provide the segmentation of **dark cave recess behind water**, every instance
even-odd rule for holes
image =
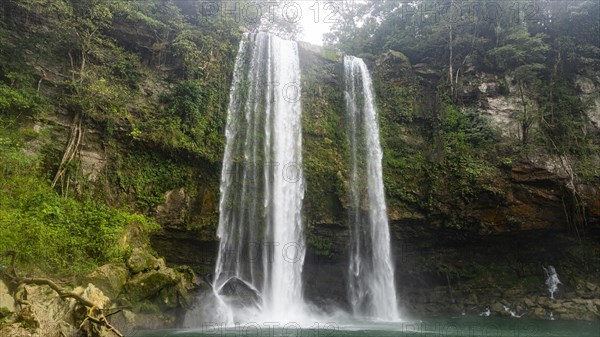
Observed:
[[[562,232],[546,231],[534,231],[492,235],[480,237],[450,230],[415,231],[415,221],[401,222],[390,222],[392,234],[392,248],[395,265],[395,281],[401,308],[406,312],[432,315],[465,313],[475,315],[496,304],[493,309],[504,311],[498,304],[507,305],[515,311],[518,305],[522,310],[534,311],[538,305],[536,301],[550,297],[545,285],[544,266],[554,265],[562,282],[555,296],[558,301],[566,301],[570,298],[594,298],[598,289],[582,281],[582,276],[599,274],[598,267],[584,261],[598,260],[598,252],[592,244],[582,246],[579,242]],[[318,226],[315,235],[333,240],[332,248],[325,254],[308,246],[303,272],[304,291],[306,299],[322,306],[332,305],[348,309],[346,282],[348,267],[348,228],[336,225]],[[152,244],[159,254],[164,255],[169,263],[190,265],[198,274],[210,281],[217,257],[218,243],[214,241],[205,241],[194,239],[194,232],[168,230],[152,238]],[[587,312],[582,316],[571,319],[594,319]],[[596,232],[588,240],[600,240],[600,233]],[[402,232],[407,228],[411,228],[410,233]],[[546,310],[541,318],[550,313]]]

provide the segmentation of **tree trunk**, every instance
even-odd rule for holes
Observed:
[[[521,101],[523,108],[523,119],[521,123],[522,131],[522,140],[523,144],[527,144],[528,142],[529,134],[529,130],[531,126],[532,122],[532,121],[529,115],[527,107],[527,103],[523,92],[523,85],[521,81],[518,81],[518,85]]]
[[[449,78],[451,94],[451,97],[454,98],[454,93],[453,72],[453,35],[452,26],[450,23],[449,36],[449,43],[448,41],[449,47]]]

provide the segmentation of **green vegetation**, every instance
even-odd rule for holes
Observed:
[[[489,56],[493,59],[499,70],[504,71],[516,81],[522,109],[522,114],[519,118],[521,130],[521,141],[525,144],[529,143],[530,135],[530,130],[533,126],[536,119],[530,107],[531,103],[528,100],[525,95],[529,88],[540,86],[540,74],[545,68],[544,62],[547,54],[550,48],[544,41],[546,35],[539,33],[533,36],[522,26],[511,29],[513,30],[504,36],[502,41],[502,45],[493,49],[489,52]]]
[[[419,211],[432,217],[441,216],[442,223],[452,227],[465,227],[458,215],[460,210],[483,195],[503,193],[493,185],[512,164],[539,156],[557,159],[564,171],[569,172],[573,195],[569,197],[567,220],[578,231],[586,225],[579,184],[597,185],[600,175],[595,159],[600,145],[598,130],[588,120],[589,103],[584,101],[576,83],[579,76],[596,73],[600,68],[600,39],[597,33],[600,24],[597,19],[600,5],[597,1],[537,1],[534,10],[524,2],[514,1],[501,2],[449,0],[419,0],[410,5],[396,1],[368,1],[345,8],[326,41],[349,54],[363,56],[372,62],[384,152],[384,176],[388,202],[393,210]],[[501,137],[480,112],[483,107],[477,87],[482,81],[483,73],[496,76],[496,95],[511,96],[518,110],[511,117],[518,126],[518,139]],[[486,10],[493,7],[500,14],[491,18]],[[438,11],[435,15],[423,16],[424,12]]]
[[[74,117],[82,115],[84,123],[112,123],[128,129],[128,136],[137,141],[149,143],[167,150],[177,149],[216,163],[221,158],[229,83],[240,33],[236,22],[221,17],[207,18],[202,12],[203,4],[172,1],[153,1],[135,2],[104,0],[61,1],[33,0],[17,1],[9,0],[2,8],[3,19],[0,26],[3,48],[0,54],[0,110],[15,113],[33,106],[32,92],[47,100],[54,110]],[[25,24],[25,20],[34,20],[36,24]],[[11,91],[17,88],[23,89],[21,94]]]
[[[41,158],[24,152],[28,141],[33,140],[17,131],[7,129],[3,126],[0,130],[0,153],[3,163],[0,173],[0,235],[0,251],[13,250],[18,252],[18,263],[20,268],[41,270],[45,272],[66,274],[86,272],[99,265],[109,262],[123,262],[129,248],[127,242],[120,242],[123,234],[128,226],[140,226],[148,233],[156,228],[154,222],[141,215],[111,208],[100,201],[86,198],[78,199],[61,197],[51,187],[49,181],[45,180],[40,169]]]
[[[317,236],[318,235],[308,235],[307,242],[308,246],[312,252],[313,252],[317,255],[324,256],[328,256],[331,254],[331,250],[333,246],[333,242],[330,239]]]
[[[591,130],[587,131],[586,120],[584,113],[589,104],[582,100],[570,83],[563,80],[545,86],[546,90],[541,94],[540,123],[540,133],[538,141],[544,144],[550,144],[552,153],[577,160],[572,163],[574,169],[573,173],[585,181],[590,181],[600,176],[600,167],[594,165],[593,156],[600,152],[600,145],[597,140],[597,135]]]
[[[39,105],[39,98],[31,93],[16,89],[6,85],[2,84],[0,86],[0,113],[3,115],[14,114],[18,115],[37,110]]]
[[[86,271],[102,263],[122,261],[129,248],[127,242],[118,243],[129,226],[140,227],[147,234],[156,228],[155,222],[138,213],[153,214],[158,204],[164,203],[164,192],[185,186],[187,195],[195,198],[198,188],[195,180],[202,180],[204,192],[215,189],[216,171],[222,152],[228,88],[240,34],[236,20],[219,17],[205,17],[200,4],[161,0],[137,2],[105,0],[60,1],[38,0],[8,0],[0,6],[0,115],[2,127],[0,138],[0,157],[2,161],[0,176],[0,250],[17,250],[19,267],[66,274]],[[83,150],[99,155],[107,162],[92,181],[84,177],[81,156]],[[196,220],[212,230],[216,217],[204,208]],[[34,125],[43,127],[37,131],[31,130]]]
[[[8,308],[4,307],[0,307],[0,323],[4,322],[4,320],[5,318],[10,316],[11,312]]]
[[[444,149],[444,156],[438,167],[440,174],[449,174],[451,179],[447,176],[435,186],[443,189],[444,181],[448,183],[448,188],[461,198],[467,201],[477,196],[484,187],[481,177],[492,172],[488,172],[494,169],[484,161],[484,151],[490,148],[495,136],[484,118],[472,110],[460,110],[448,105],[446,113],[442,117],[441,126]]]
[[[145,216],[152,215],[164,200],[165,192],[183,187],[195,209],[185,215],[187,229],[203,230],[213,240],[218,218],[216,204],[230,81],[242,28],[256,29],[261,23],[238,22],[234,17],[205,14],[206,4],[200,1],[153,0],[141,1],[90,0],[5,0],[0,7],[0,159],[0,249],[17,249],[21,266],[68,273],[86,270],[101,263],[121,261],[128,247],[117,243],[128,226],[155,227]],[[577,76],[600,70],[600,44],[597,19],[589,13],[599,13],[598,1],[538,1],[541,10],[533,16],[514,11],[515,1],[495,1],[505,15],[494,21],[476,14],[450,18],[452,6],[468,7],[472,2],[457,0],[427,1],[442,13],[435,21],[418,15],[405,16],[397,1],[359,1],[355,12],[345,12],[329,38],[332,47],[323,47],[319,56],[301,48],[303,102],[303,159],[307,191],[304,205],[308,223],[344,223],[347,192],[347,145],[339,49],[364,58],[373,72],[384,152],[384,175],[388,205],[393,214],[419,212],[450,228],[470,227],[458,213],[482,196],[501,193],[493,183],[515,164],[535,153],[559,159],[574,188],[570,218],[576,228],[585,222],[577,187],[581,182],[596,186],[600,175],[596,157],[600,149],[598,129],[591,128],[586,113],[591,103],[584,100],[576,86]],[[491,74],[499,95],[517,97],[520,136],[512,140],[500,137],[478,110],[479,94],[468,91],[484,81],[481,74]],[[81,151],[94,152],[105,164],[94,181],[83,178]],[[298,28],[279,19],[271,25],[280,35],[295,36]],[[328,255],[332,242],[309,236],[308,243],[320,254]]]
[[[344,217],[343,209],[341,203],[346,196],[345,175],[347,168],[345,163],[346,135],[344,126],[345,120],[344,104],[342,93],[337,86],[331,84],[339,75],[341,70],[338,59],[320,58],[301,49],[303,88],[302,96],[303,158],[304,171],[307,192],[304,201],[304,208],[308,223],[319,222],[335,222]]]
[[[226,100],[226,94],[228,90],[225,86],[217,87],[208,86],[200,81],[186,81],[176,85],[174,91],[160,100],[167,105],[166,111],[174,137],[178,140],[177,144],[191,152],[195,152],[214,162],[219,162],[224,146],[223,132],[225,128],[225,106],[221,106]],[[155,129],[153,133],[161,132],[161,130]]]
[[[126,154],[123,158],[115,158],[115,164],[122,168],[117,170],[117,174],[113,177],[118,181],[114,181],[114,184],[118,184],[129,194],[135,195],[138,208],[144,211],[152,211],[160,204],[164,202],[164,192],[176,188],[188,185],[188,175],[185,169],[171,160],[165,159],[146,153],[135,153]]]

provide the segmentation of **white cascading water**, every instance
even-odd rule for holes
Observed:
[[[382,165],[382,153],[371,77],[365,64],[362,59],[345,55],[344,60],[346,108],[348,119],[352,169],[351,170],[351,199],[353,203],[350,214],[351,241],[348,289],[350,302],[355,316],[373,319],[393,321],[399,318],[390,243],[390,236],[384,192]]]
[[[543,267],[543,268],[546,273],[547,278],[545,283],[547,287],[547,289],[550,294],[550,299],[554,300],[554,293],[558,291],[558,284],[562,284],[558,277],[556,270],[553,266],[548,266],[548,268]]]
[[[213,290],[229,323],[260,317],[266,319],[282,321],[295,319],[303,310],[302,281],[301,276],[304,259],[304,241],[302,217],[302,203],[304,195],[304,182],[302,172],[302,151],[300,88],[300,70],[297,44],[266,33],[247,34],[240,44],[231,87],[226,130],[226,141],[220,190],[220,216],[217,234],[220,239],[219,250],[213,284]],[[254,291],[259,299],[254,305],[248,305],[248,299],[235,302],[224,295],[224,288],[233,278],[247,290]]]

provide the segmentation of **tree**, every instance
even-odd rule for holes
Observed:
[[[494,60],[498,68],[508,72],[516,81],[523,112],[520,119],[521,125],[521,139],[524,145],[529,142],[529,131],[535,121],[535,117],[530,108],[530,103],[525,95],[525,91],[528,86],[536,83],[542,71],[546,70],[546,66],[544,63],[546,59],[546,55],[549,50],[549,45],[544,42],[545,34],[539,33],[532,37],[524,27],[519,27],[510,31],[501,41],[501,46],[492,49],[489,54]]]

